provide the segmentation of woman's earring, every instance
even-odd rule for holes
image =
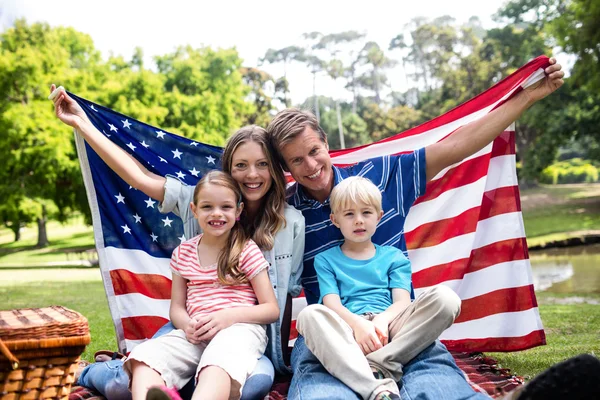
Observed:
[[[236,221],[240,221],[240,217],[238,217],[240,216],[236,217]]]

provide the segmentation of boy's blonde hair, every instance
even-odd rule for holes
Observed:
[[[382,194],[376,185],[366,178],[358,176],[354,176],[345,179],[333,188],[330,198],[330,207],[333,214],[344,209],[351,204],[364,203],[373,206],[378,214],[382,209]]]

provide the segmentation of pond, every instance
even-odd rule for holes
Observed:
[[[590,245],[530,252],[535,290],[556,293],[600,293],[600,244]]]

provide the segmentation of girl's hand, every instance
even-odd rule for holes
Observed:
[[[352,327],[354,334],[355,339],[363,352],[366,355],[379,349],[383,346],[377,334],[376,329],[374,323],[365,319],[358,317],[355,323]]]
[[[224,309],[199,317],[198,316],[197,324],[198,328],[196,334],[199,341],[211,340],[220,330],[227,328],[237,322],[235,316],[236,313],[234,309]]]
[[[79,104],[68,95],[63,88],[59,88],[59,93],[53,98],[56,116],[64,123],[74,128],[78,128],[85,122],[89,122],[89,119]],[[57,88],[53,83],[50,88],[51,94]]]
[[[191,318],[188,323],[184,330],[187,339],[189,343],[194,344],[198,344],[202,341],[197,338],[198,325],[199,327],[197,320],[193,318]]]

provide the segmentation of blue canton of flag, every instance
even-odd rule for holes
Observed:
[[[180,218],[172,214],[161,214],[158,210],[158,202],[126,183],[111,170],[86,143],[86,148],[94,186],[98,201],[105,246],[142,250],[153,256],[169,257],[173,249],[182,242],[183,230]],[[146,124],[81,98],[69,93],[82,107],[95,127],[113,142],[130,154],[150,171],[161,176],[170,175],[193,187],[208,170],[221,168],[222,148],[208,145],[178,136]]]

